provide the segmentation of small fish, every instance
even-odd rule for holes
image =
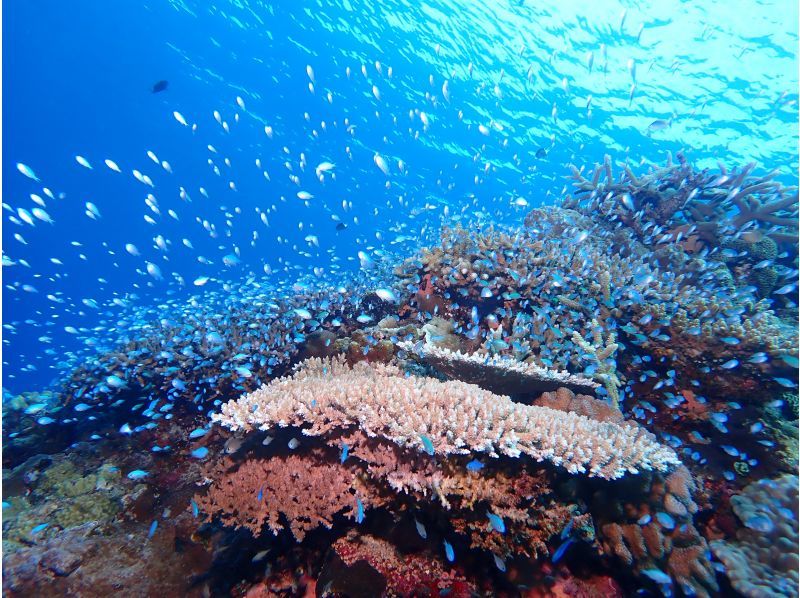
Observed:
[[[782,386],[786,388],[797,388],[797,382],[781,377],[774,377],[773,380]]]
[[[573,517],[563,529],[559,537],[563,540],[569,537],[571,534],[574,524],[574,519]]]
[[[342,447],[340,459],[340,463],[344,463],[348,456],[349,451],[349,447],[346,443],[342,443]]]
[[[164,91],[168,89],[169,82],[166,80],[158,80],[152,87],[152,93],[158,93]]]
[[[659,585],[672,585],[672,579],[665,573],[659,569],[651,568],[649,569],[642,570],[642,573]]]
[[[647,132],[655,131],[659,131],[668,128],[671,124],[671,120],[656,119],[649,124],[647,128]]]
[[[656,519],[660,525],[666,529],[670,530],[674,529],[675,525],[675,521],[672,516],[665,512],[657,512],[656,515]]]
[[[388,302],[396,303],[397,299],[396,295],[389,289],[384,288],[380,288],[375,291],[376,295],[381,299]]]
[[[636,211],[635,210],[635,206],[633,202],[632,196],[628,193],[624,193],[621,197],[621,202],[625,208],[632,212]]]
[[[139,480],[143,479],[149,475],[149,472],[142,470],[137,470],[130,471],[127,475],[128,479],[135,480]]]
[[[194,439],[199,438],[205,435],[208,431],[208,429],[204,428],[196,428],[189,434],[188,438],[190,439]]]
[[[445,552],[446,557],[449,562],[454,562],[455,556],[454,550],[451,544],[446,540],[443,541]]]
[[[151,524],[149,530],[147,538],[150,539],[153,537],[157,529],[158,525],[158,520],[154,520]]]
[[[506,529],[503,519],[499,516],[491,512],[487,512],[487,517],[489,521],[491,528],[495,531],[501,533],[505,533]]]
[[[22,163],[17,163],[16,166],[18,171],[22,174],[28,178],[33,180],[40,183],[40,180],[33,170],[28,166]]]
[[[269,552],[269,549],[258,552],[251,560],[252,563],[255,563],[261,560],[263,560]]]
[[[495,554],[493,554],[493,557],[495,565],[501,572],[505,572],[506,570],[506,564],[504,560],[502,558]]]
[[[376,165],[386,176],[390,176],[390,171],[388,163],[386,161],[380,154],[376,153],[373,158]]]
[[[427,533],[426,529],[423,524],[416,519],[414,519],[415,523],[416,529],[418,533],[422,539],[427,539]]]
[[[785,363],[791,367],[796,369],[800,367],[800,362],[796,356],[785,354],[780,356],[781,360]]]
[[[224,447],[224,452],[227,454],[233,454],[237,452],[242,446],[244,442],[242,438],[235,437],[231,437],[225,442]]]
[[[432,456],[434,455],[435,450],[434,446],[432,442],[428,437],[424,435],[420,435],[420,439],[424,448],[425,452]]]
[[[732,369],[736,368],[739,364],[739,361],[736,359],[732,359],[722,364],[721,367],[724,369]]]
[[[748,360],[749,363],[757,364],[766,362],[769,358],[767,354],[763,352],[757,352],[751,356]]]
[[[469,471],[480,471],[484,466],[484,464],[479,460],[475,459],[466,464],[466,469]]]
[[[547,152],[545,148],[539,148],[535,153],[535,157],[538,159],[542,159],[546,157],[547,156]]]
[[[204,459],[209,453],[209,449],[206,447],[199,447],[199,448],[192,450],[190,454],[193,458]]]
[[[290,450],[294,450],[300,445],[300,441],[296,438],[292,438],[288,443],[288,447]]]
[[[364,506],[361,500],[357,496],[357,504],[356,523],[361,524],[364,519]]]
[[[199,515],[199,508],[196,502],[192,499],[190,502],[192,510],[193,516],[196,519]]]
[[[37,525],[33,528],[32,529],[30,533],[33,535],[38,533],[49,527],[49,523],[45,523]]]
[[[263,486],[262,486],[257,494],[257,502],[261,502],[263,498]]]
[[[557,564],[561,559],[567,551],[570,546],[572,545],[573,541],[570,537],[559,546],[553,554],[551,560],[552,564]]]

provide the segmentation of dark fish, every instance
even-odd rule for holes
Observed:
[[[340,222],[336,225],[336,230],[339,231],[345,230],[347,228],[347,224]]]
[[[540,148],[535,152],[535,157],[540,159],[545,157],[547,156],[547,152],[544,148]]]
[[[152,89],[152,93],[156,93],[161,92],[167,90],[169,83],[167,80],[160,80],[153,85]]]

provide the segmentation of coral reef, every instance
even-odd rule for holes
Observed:
[[[403,375],[397,367],[359,362],[350,368],[341,358],[329,360],[310,359],[303,363],[291,377],[281,378],[239,399],[225,404],[212,418],[234,430],[311,425],[302,431],[307,435],[322,435],[333,429],[344,429],[357,426],[370,436],[381,436],[401,446],[417,447],[431,455],[465,454],[471,452],[499,453],[513,457],[524,454],[540,461],[546,459],[570,471],[611,479],[642,470],[665,470],[679,462],[672,450],[656,442],[640,427],[596,422],[573,414],[514,403],[508,398],[459,381],[441,382],[437,380]]]
[[[798,556],[798,477],[794,475],[784,475],[774,480],[765,479],[754,482],[746,487],[742,493],[731,498],[732,509],[744,526],[737,531],[735,540],[719,540],[711,542],[712,551],[725,565],[725,570],[734,588],[743,595],[752,598],[760,598],[770,596],[797,596],[799,564]]]
[[[477,385],[494,393],[511,394],[528,394],[554,390],[560,387],[565,387],[578,391],[591,392],[597,386],[593,381],[582,376],[560,371],[543,368],[532,362],[520,362],[511,358],[481,353],[465,354],[458,350],[454,351],[431,344],[413,343],[404,340],[397,346],[419,357],[440,372],[452,378]]]
[[[358,499],[370,504],[365,486],[358,484],[354,472],[334,464],[320,463],[313,453],[305,456],[293,455],[268,459],[249,459],[230,472],[233,461],[224,460],[208,475],[214,482],[209,491],[197,497],[197,503],[204,512],[219,514],[224,522],[248,528],[257,536],[266,525],[275,535],[284,528],[279,515],[285,516],[296,539],[302,541],[307,532],[321,525],[330,528],[336,515],[346,512],[351,519],[356,517]]]
[[[708,545],[692,523],[692,516],[698,509],[691,495],[695,488],[691,474],[684,466],[665,476],[648,474],[632,481],[640,486],[624,498],[612,498],[605,507],[615,509],[621,507],[627,522],[604,523],[599,515],[599,537],[606,551],[620,559],[626,566],[633,566],[640,575],[648,578],[664,589],[676,583],[686,595],[708,596],[717,590],[715,575],[708,557]],[[602,502],[609,500],[605,493],[598,493],[593,499]],[[596,513],[603,513],[605,508],[596,503],[591,510]],[[612,494],[622,490],[618,487],[609,490]],[[643,494],[647,497],[645,501],[638,502]]]
[[[401,555],[391,543],[373,536],[352,533],[335,541],[331,548],[332,553],[322,570],[318,583],[331,592],[354,596],[407,596],[420,595],[461,597],[466,598],[473,595],[477,590],[464,576],[435,559],[419,555]]]
[[[117,467],[104,464],[94,471],[84,472],[76,465],[77,455],[71,459],[61,459],[55,462],[48,458],[38,460],[43,470],[39,470],[33,463],[24,464],[4,478],[4,488],[10,489],[12,479],[22,477],[28,491],[17,494],[7,492],[5,496],[7,503],[3,513],[3,546],[6,551],[13,551],[27,544],[34,538],[50,538],[64,530],[90,522],[109,523],[122,509],[121,501],[123,493],[119,483],[121,475]]]
[[[679,154],[678,162],[638,175],[625,165],[617,178],[610,157],[588,177],[575,169],[576,195],[561,206],[531,209],[522,228],[445,226],[439,240],[389,271],[390,258],[372,274],[345,280],[342,287],[244,283],[206,301],[199,297],[133,310],[135,325],[107,338],[81,329],[96,354],[67,356],[75,366],[57,392],[4,395],[4,589],[8,595],[120,593],[184,595],[501,595],[633,595],[637,590],[708,597],[726,589],[721,560],[732,588],[745,596],[790,595],[797,582],[797,477],[789,474],[797,468],[796,191],[754,174],[753,166],[717,173],[694,170]]]

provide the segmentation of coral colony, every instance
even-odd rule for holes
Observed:
[[[153,307],[131,308],[131,326],[66,359],[73,369],[53,392],[8,397],[4,403],[4,591],[11,596],[96,591],[175,595],[319,596],[632,595],[638,590],[670,596],[795,596],[798,582],[797,421],[797,189],[780,186],[772,172],[760,176],[753,166],[697,171],[680,155],[645,173],[605,162],[593,168],[572,167],[573,192],[559,206],[535,208],[515,227],[462,224],[442,229],[440,242],[330,286],[318,281],[247,282]]]

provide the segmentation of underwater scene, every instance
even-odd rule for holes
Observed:
[[[798,4],[795,0],[689,1],[461,0],[149,0],[145,2],[6,0],[3,7],[2,302],[2,589],[7,597],[515,597],[798,596]]]

